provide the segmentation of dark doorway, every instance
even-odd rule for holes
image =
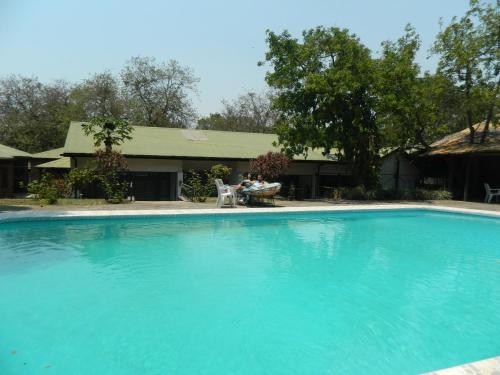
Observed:
[[[130,174],[130,180],[132,183],[131,193],[135,198],[135,200],[144,200],[148,201],[163,200],[176,200],[176,194],[175,188],[176,184],[176,173],[170,172],[134,172]]]

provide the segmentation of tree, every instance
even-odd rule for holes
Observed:
[[[482,3],[477,0],[471,0],[469,9],[464,16],[459,19],[454,17],[448,26],[443,29],[438,35],[431,51],[441,57],[438,66],[438,72],[449,78],[459,88],[462,99],[462,116],[470,131],[470,144],[475,142],[475,130],[473,126],[477,121],[489,118],[488,125],[490,120],[496,117],[494,113],[498,99],[499,51],[500,33],[499,29],[500,19],[497,0],[496,6],[490,3]]]
[[[406,148],[418,146],[428,148],[430,143],[450,132],[457,129],[452,124],[456,119],[456,115],[459,105],[457,91],[452,82],[446,77],[440,74],[431,74],[427,72],[422,76],[420,72],[420,67],[415,59],[420,46],[420,39],[413,27],[407,25],[405,29],[405,35],[395,42],[389,41],[382,42],[382,55],[377,61],[378,78],[377,91],[378,100],[377,107],[377,120],[381,129],[383,145]]]
[[[196,118],[196,112],[190,99],[190,95],[197,93],[197,84],[199,79],[195,77],[190,68],[181,66],[177,61],[171,60],[166,63],[157,63],[154,58],[140,57],[134,57],[128,61],[121,73],[125,95],[130,107],[129,117],[136,125],[174,127],[188,127]]]
[[[240,96],[231,102],[226,101],[222,101],[223,107],[222,113],[214,113],[198,120],[197,127],[199,129],[250,132],[263,133],[269,133],[273,131],[273,127],[277,117],[277,113],[271,106],[272,95],[270,92],[261,94],[249,92]]]
[[[95,169],[96,177],[100,184],[105,194],[106,201],[110,203],[120,203],[125,199],[129,184],[126,180],[126,175],[128,168],[126,161],[120,152],[111,150],[97,150],[95,156]]]
[[[124,141],[132,139],[130,135],[134,129],[132,127],[128,122],[124,120],[111,117],[100,116],[94,118],[89,122],[85,123],[82,125],[85,135],[89,136],[89,135],[93,136],[95,146],[99,147],[104,144],[106,152],[111,152],[113,146],[122,144]]]
[[[121,95],[119,82],[110,72],[106,71],[107,72],[95,74],[78,85],[73,89],[71,95],[77,104],[84,112],[84,117],[80,120],[89,120],[98,116],[119,117],[123,117],[125,110],[125,105],[124,100]]]
[[[98,181],[106,195],[106,200],[111,203],[119,203],[125,198],[128,187],[128,184],[125,178],[127,169],[127,164],[122,154],[118,151],[113,150],[112,147],[121,144],[125,141],[131,139],[131,134],[133,130],[132,126],[125,120],[102,116],[97,117],[82,125],[85,135],[93,135],[95,147],[99,147],[104,144],[105,150],[96,150],[95,157],[95,163],[91,163],[89,167],[90,173],[95,175],[95,179]]]
[[[352,163],[355,182],[371,187],[377,182],[377,161],[379,134],[374,112],[375,102],[374,86],[375,82],[373,63],[368,49],[360,43],[359,39],[344,29],[320,27],[303,32],[301,41],[294,38],[286,31],[280,34],[267,31],[268,50],[264,60],[272,66],[272,70],[266,74],[266,81],[277,92],[272,104],[281,114],[276,127],[281,147],[288,155],[305,154],[311,148],[323,148],[325,154],[334,153],[341,159]]]
[[[0,80],[0,142],[30,152],[37,152],[63,146],[70,120],[80,117],[81,111],[71,102],[70,95],[72,86],[64,81],[57,81],[51,84],[42,84],[37,78],[17,76],[13,75]]]
[[[285,174],[290,165],[290,158],[283,154],[278,152],[273,152],[271,151],[266,154],[257,156],[259,157],[250,161],[250,172],[256,174],[260,174],[266,179],[276,179],[281,176]]]

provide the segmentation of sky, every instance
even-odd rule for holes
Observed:
[[[199,94],[192,98],[201,116],[221,110],[221,99],[230,100],[249,91],[260,92],[266,89],[264,78],[268,66],[257,67],[258,61],[263,60],[266,50],[265,33],[267,29],[278,32],[286,29],[299,38],[302,31],[319,25],[346,28],[360,37],[361,41],[376,54],[382,41],[389,39],[393,40],[402,35],[406,24],[411,22],[422,38],[422,50],[417,59],[425,70],[435,70],[437,57],[428,58],[428,51],[438,31],[440,17],[446,24],[454,15],[461,16],[468,8],[468,0],[275,0],[233,1],[219,0],[135,0],[0,0],[0,78],[11,73],[38,77],[43,83],[62,78],[76,83],[94,73],[108,70],[117,74],[131,56],[151,56],[160,61],[174,59],[191,68],[199,79]]]

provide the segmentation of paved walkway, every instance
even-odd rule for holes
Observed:
[[[203,203],[197,203],[182,201],[138,201],[133,203],[117,204],[87,205],[83,204],[59,205],[47,205],[43,206],[35,205],[0,205],[0,212],[15,211],[81,211],[86,210],[99,211],[103,210],[107,211],[126,210],[160,210],[211,209],[216,208],[215,200],[210,200]],[[440,201],[390,201],[386,202],[380,201],[330,201],[322,200],[290,201],[276,201],[275,208],[286,207],[314,207],[347,205],[351,206],[362,205],[370,205],[389,204],[399,205],[403,204],[420,205],[436,205],[457,208],[461,208],[492,211],[500,211],[500,204],[489,204],[473,202],[451,201],[452,200]],[[241,208],[252,210],[257,207],[237,206]],[[264,206],[272,208],[274,206]]]

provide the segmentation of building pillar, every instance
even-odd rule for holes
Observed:
[[[7,169],[7,181],[6,196],[8,197],[12,197],[14,193],[14,164],[13,162],[8,164]]]
[[[179,170],[177,173],[176,178],[176,196],[177,200],[181,195],[182,193],[181,189],[183,182],[183,170]]]
[[[470,157],[467,157],[465,175],[464,191],[463,196],[463,201],[467,201],[469,193],[470,185],[470,179],[472,163],[472,156],[468,156]]]
[[[452,155],[447,159],[448,163],[448,177],[447,186],[448,190],[452,192],[453,194],[454,182],[455,163],[455,159],[453,155]]]

